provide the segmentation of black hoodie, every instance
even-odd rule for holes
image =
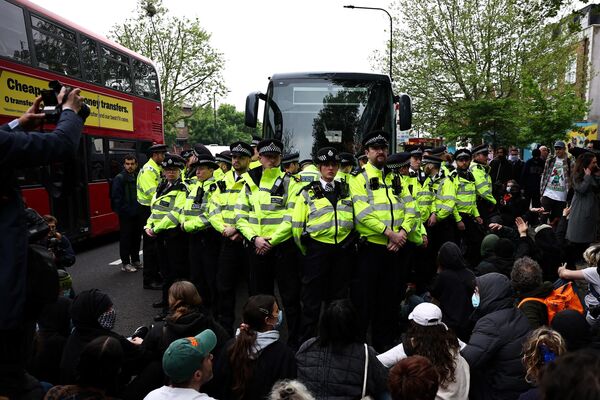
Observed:
[[[470,399],[474,400],[483,399],[500,399],[513,400],[530,387],[525,380],[525,372],[521,360],[522,346],[531,329],[528,320],[522,312],[514,307],[513,291],[509,279],[504,275],[497,273],[489,273],[476,279],[480,297],[480,304],[473,314],[476,323],[468,345],[461,352],[471,368],[471,384]]]

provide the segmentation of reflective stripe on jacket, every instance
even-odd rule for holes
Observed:
[[[209,219],[209,208],[211,205],[211,197],[215,195],[219,190],[214,176],[202,182],[197,182],[189,186],[189,192],[182,212],[184,224],[183,227],[185,232],[191,233],[203,230],[211,226]]]
[[[456,170],[451,174],[455,186],[456,194],[456,201],[454,215],[455,221],[458,222],[462,221],[461,213],[470,215],[474,217],[479,217],[479,213],[477,208],[476,199],[477,195],[475,181],[471,172],[467,170],[460,174],[458,170]]]
[[[160,190],[167,183],[162,181],[151,202],[151,214],[147,221],[145,228],[150,228],[156,233],[170,229],[176,228],[182,223],[182,210],[185,204],[186,198],[188,193],[187,188],[183,182],[179,180],[166,190]]]
[[[150,158],[140,171],[137,177],[137,201],[144,206],[150,206],[160,180],[162,168],[152,159]]]
[[[242,190],[245,184],[245,180],[240,177],[237,181],[235,179],[234,170],[232,169],[225,174],[221,181],[224,182],[225,190],[223,191],[219,190],[211,196],[211,204],[209,212],[209,220],[215,230],[222,233],[227,226],[236,226],[236,217],[235,206],[237,202],[240,191]]]
[[[478,196],[484,199],[493,204],[496,204],[496,200],[493,196],[492,191],[492,185],[491,178],[488,172],[487,167],[477,163],[473,162],[469,168],[475,180],[475,188]]]

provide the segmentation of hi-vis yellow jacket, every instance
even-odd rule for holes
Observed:
[[[456,222],[460,222],[463,218],[459,214],[467,214],[473,217],[479,217],[476,201],[476,188],[474,176],[469,170],[457,170],[459,169],[453,171],[451,175],[455,186],[456,194],[456,200],[454,212],[454,218]]]
[[[212,205],[211,198],[218,194],[219,188],[214,177],[212,177],[202,182],[197,181],[189,186],[189,192],[182,212],[183,218],[183,228],[185,232],[192,233],[201,231],[211,226],[209,219],[210,208]]]
[[[136,183],[137,189],[137,200],[141,205],[150,206],[160,180],[162,169],[151,157],[142,168],[138,174]]]
[[[178,228],[182,221],[182,210],[185,204],[186,198],[188,193],[186,185],[180,180],[175,181],[171,186],[165,179],[159,185],[151,202],[151,214],[147,221],[145,228],[149,228],[158,233],[174,228]]]
[[[235,227],[236,223],[236,213],[235,208],[240,192],[244,187],[246,181],[240,176],[236,182],[234,170],[232,169],[225,174],[221,181],[217,182],[219,189],[211,198],[211,205],[209,215],[209,220],[215,230],[221,233],[227,227]]]

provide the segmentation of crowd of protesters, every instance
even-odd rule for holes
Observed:
[[[44,307],[38,319],[33,349],[28,358],[27,372],[35,378],[23,398],[72,399],[350,399],[598,399],[600,386],[595,366],[600,364],[598,321],[600,317],[600,244],[596,244],[600,211],[600,174],[593,142],[590,148],[568,148],[564,142],[556,141],[550,151],[544,145],[532,151],[532,158],[523,163],[519,149],[498,147],[489,163],[479,160],[477,168],[491,180],[489,199],[477,199],[478,213],[450,212],[442,233],[435,225],[443,222],[439,215],[416,217],[423,229],[420,243],[404,252],[405,285],[395,288],[399,301],[372,312],[384,313],[380,321],[390,321],[390,326],[365,325],[364,308],[352,293],[352,287],[368,282],[350,282],[350,293],[325,302],[316,328],[299,342],[289,341],[292,329],[286,306],[271,293],[251,293],[241,312],[241,323],[225,327],[216,312],[214,290],[184,279],[172,279],[163,295],[164,320],[127,336],[114,331],[117,314],[109,294],[93,289],[74,293],[66,286],[57,302]],[[449,155],[444,149],[426,149],[422,164],[429,177],[448,177],[463,192],[462,180],[478,182],[464,160],[493,153],[486,146]],[[129,243],[121,248],[124,272],[142,266]],[[412,184],[429,185],[427,179],[420,179],[421,163],[410,164],[412,181],[409,193],[420,203]],[[420,148],[392,160],[422,159]],[[558,308],[549,303],[551,297],[563,299]],[[442,179],[437,194],[446,190]],[[401,168],[388,161],[387,169]],[[376,336],[386,331],[386,341]],[[213,159],[204,162],[212,167]]]

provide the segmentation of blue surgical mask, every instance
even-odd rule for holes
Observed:
[[[479,307],[480,303],[480,297],[478,293],[473,293],[472,298],[472,304],[474,308],[475,308]]]
[[[273,329],[278,330],[281,328],[283,321],[283,314],[282,310],[279,310],[278,315],[278,321],[273,325]]]

